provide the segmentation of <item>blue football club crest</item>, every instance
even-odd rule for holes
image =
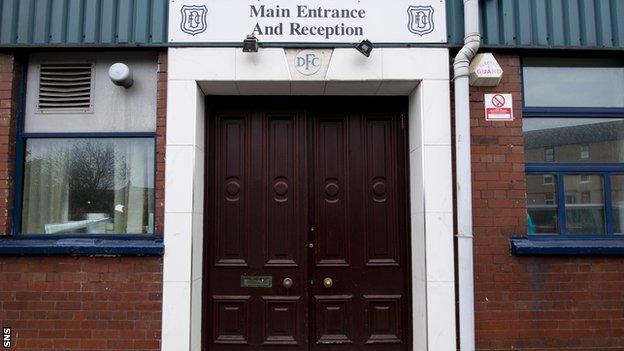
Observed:
[[[206,30],[207,26],[206,20],[207,10],[206,6],[204,5],[199,6],[195,5],[184,5],[181,9],[182,17],[180,27],[183,32],[194,36],[194,35],[202,33]]]
[[[433,16],[434,10],[432,6],[409,6],[407,10],[409,22],[408,23],[408,29],[410,32],[421,36],[433,32],[435,27],[434,28]]]

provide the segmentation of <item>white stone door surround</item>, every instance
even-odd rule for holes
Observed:
[[[350,47],[331,50],[318,77],[301,77],[291,71],[292,52],[279,48],[262,48],[256,53],[243,53],[240,48],[170,48],[168,54],[167,127],[166,140],[164,258],[162,332],[162,351],[201,350],[202,277],[205,111],[205,95],[409,95],[409,151],[411,234],[411,249],[413,350],[456,351],[452,193],[449,64],[448,50],[444,48],[375,48],[368,59]]]

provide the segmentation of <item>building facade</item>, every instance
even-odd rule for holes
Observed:
[[[621,202],[624,195],[624,59],[624,3],[614,0],[524,2],[496,0],[478,2],[480,48],[476,53],[493,53],[494,83],[482,86],[477,68],[472,66],[467,116],[461,113],[452,61],[460,53],[471,17],[463,1],[398,1],[382,6],[374,2],[228,3],[221,0],[183,1],[4,1],[0,2],[0,233],[0,320],[6,349],[29,350],[569,350],[624,349],[624,249]],[[461,168],[457,152],[460,119],[469,117],[470,170]],[[469,173],[470,212],[459,202]],[[459,242],[470,239],[474,258],[468,260]],[[457,226],[467,212],[472,222],[469,234]],[[492,120],[490,104],[498,107]]]

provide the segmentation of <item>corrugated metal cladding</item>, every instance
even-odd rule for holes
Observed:
[[[104,46],[108,45],[145,46],[165,45],[167,41],[168,0],[0,0],[0,46],[21,46],[25,45],[44,46],[82,46],[89,45]]]
[[[624,49],[624,0],[480,0],[481,14],[481,29],[484,47],[516,47],[535,48],[566,47],[594,49]],[[447,0],[449,44],[459,46],[463,41],[463,0]]]

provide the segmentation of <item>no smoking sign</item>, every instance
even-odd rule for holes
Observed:
[[[514,119],[513,115],[512,94],[502,94],[499,93],[495,94],[484,94],[485,110],[485,117],[486,121],[513,121]]]

